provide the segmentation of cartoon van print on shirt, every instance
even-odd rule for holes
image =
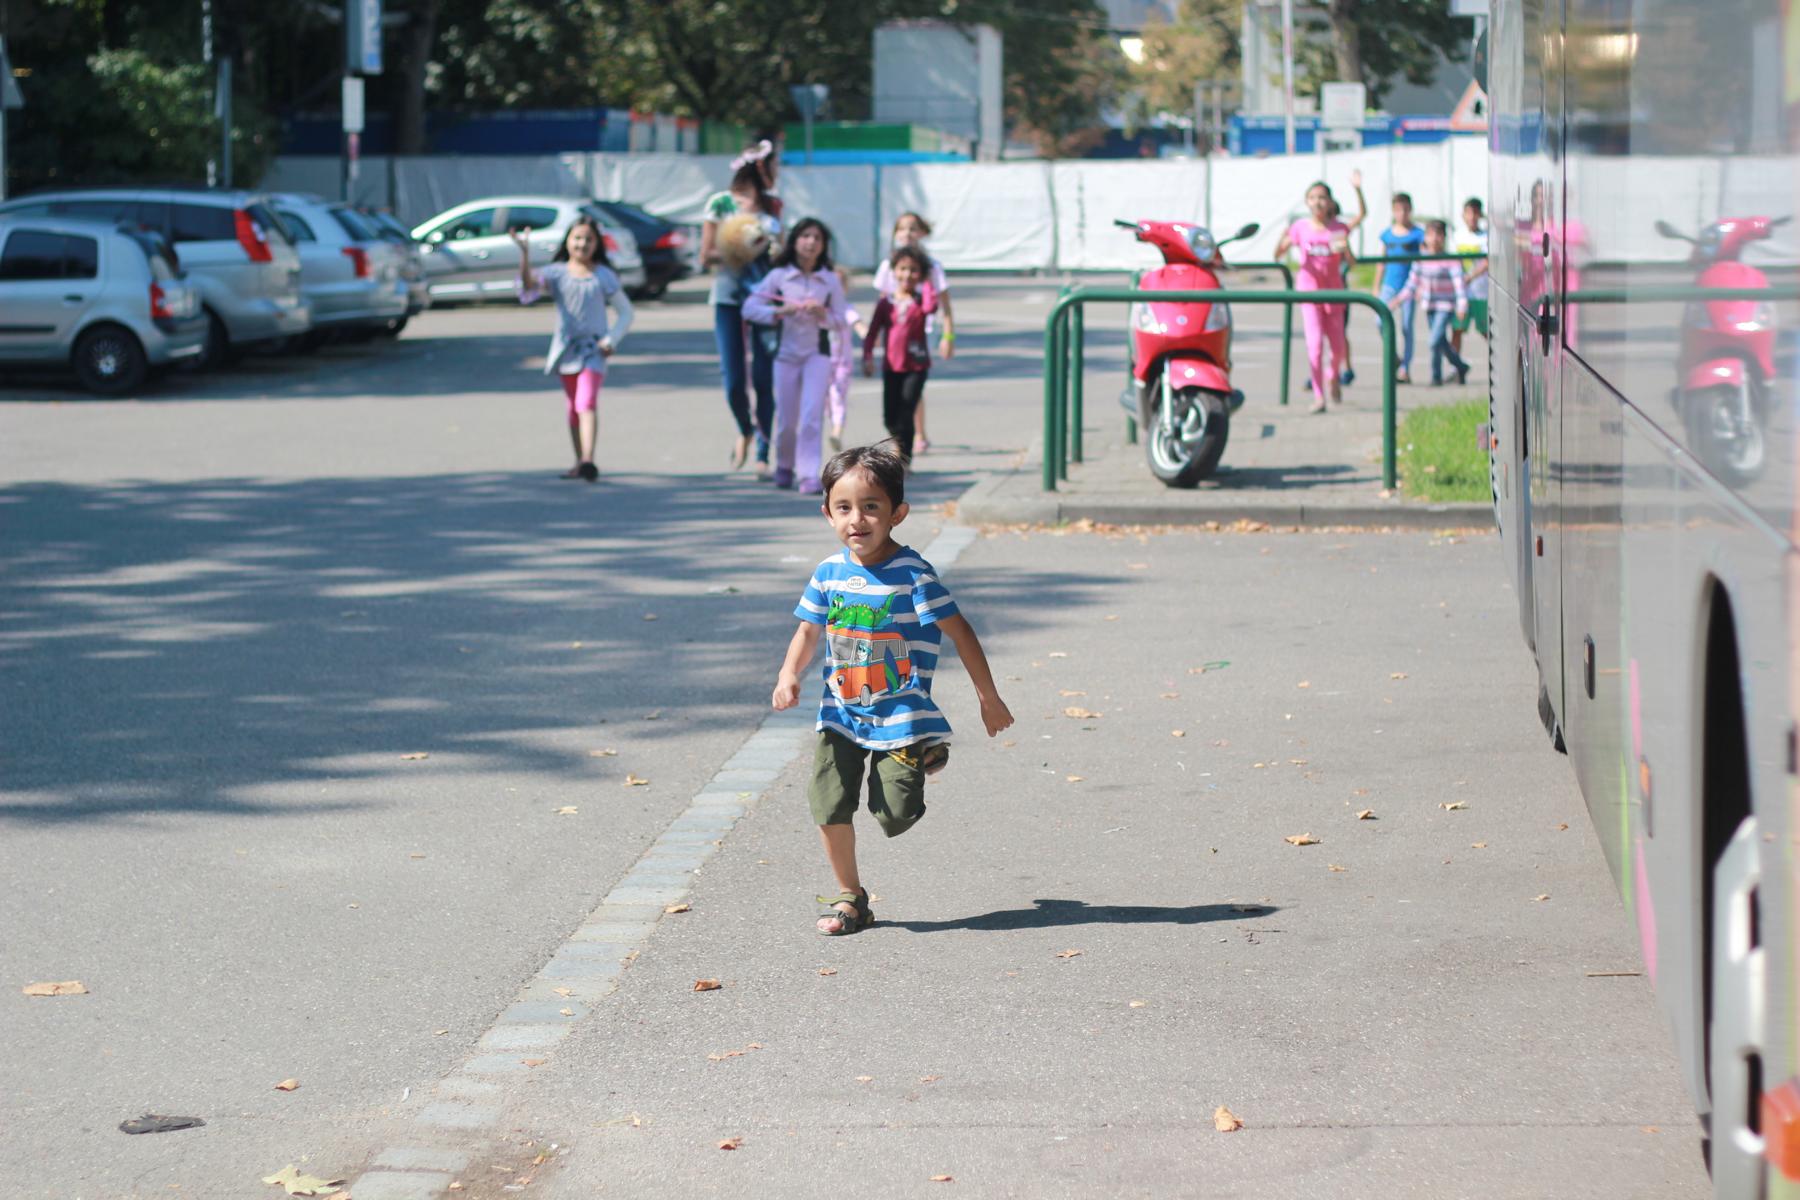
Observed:
[[[892,594],[877,608],[866,604],[846,602],[839,594],[830,598],[827,617],[827,641],[832,667],[830,679],[833,690],[844,703],[865,706],[913,685],[913,670],[906,636],[891,625]]]

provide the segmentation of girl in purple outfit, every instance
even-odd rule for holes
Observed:
[[[830,231],[820,220],[808,217],[794,224],[773,268],[744,302],[744,317],[759,324],[777,324],[781,333],[774,369],[775,397],[775,483],[782,488],[794,487],[803,494],[822,494],[820,474],[822,433],[827,393],[833,373],[832,335],[848,338],[853,315],[830,257]]]

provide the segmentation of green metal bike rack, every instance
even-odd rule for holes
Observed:
[[[1237,290],[1143,291],[1132,288],[1074,288],[1065,288],[1046,319],[1044,353],[1045,360],[1043,490],[1056,491],[1058,478],[1067,479],[1069,461],[1079,461],[1082,413],[1081,377],[1084,369],[1083,318],[1079,315],[1087,302],[1126,303],[1141,300],[1182,303],[1283,304],[1291,314],[1292,305],[1306,303],[1359,305],[1374,309],[1383,335],[1383,481],[1387,489],[1397,486],[1396,449],[1395,318],[1386,304],[1367,293],[1344,290],[1289,291],[1285,292]]]

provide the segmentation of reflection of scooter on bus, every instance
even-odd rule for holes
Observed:
[[[1230,385],[1231,315],[1226,303],[1134,302],[1130,311],[1132,380],[1120,400],[1142,428],[1149,465],[1156,477],[1169,486],[1192,487],[1215,470],[1227,441],[1230,415],[1244,400]],[[1255,235],[1259,227],[1251,223],[1220,243],[1205,228],[1188,222],[1116,221],[1115,225],[1134,230],[1139,240],[1151,243],[1163,254],[1165,265],[1145,273],[1137,284],[1139,291],[1219,290],[1221,286],[1213,268],[1223,267],[1219,246]]]
[[[1767,456],[1765,430],[1774,373],[1774,306],[1769,300],[1700,300],[1688,304],[1683,316],[1678,367],[1681,383],[1672,396],[1690,437],[1692,451],[1727,482],[1741,486],[1759,475]],[[1768,238],[1791,218],[1722,218],[1691,238],[1659,220],[1655,228],[1660,235],[1692,244],[1690,262],[1700,270],[1695,282],[1701,288],[1767,289],[1770,285],[1765,272],[1740,260],[1749,244]]]

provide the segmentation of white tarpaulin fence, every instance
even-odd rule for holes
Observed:
[[[898,213],[917,210],[932,222],[931,252],[953,270],[1114,270],[1153,264],[1155,257],[1112,222],[1139,218],[1208,221],[1221,236],[1251,221],[1264,226],[1257,238],[1232,252],[1240,259],[1268,259],[1283,225],[1302,214],[1304,191],[1315,179],[1326,178],[1351,214],[1350,171],[1360,168],[1371,211],[1361,242],[1373,254],[1393,190],[1409,191],[1421,215],[1454,217],[1464,199],[1487,193],[1486,148],[1478,139],[1457,139],[1430,145],[1384,147],[1296,158],[1134,161],[1089,160],[783,168],[779,185],[789,219],[817,215],[833,230],[841,260],[867,270],[886,247]],[[721,156],[577,153],[526,157],[432,156],[364,159],[353,195],[358,202],[390,207],[410,226],[460,202],[498,194],[586,195],[631,202],[680,223],[699,223],[706,199],[729,180],[729,160]],[[263,187],[340,196],[340,162],[334,158],[288,156],[277,160]]]

